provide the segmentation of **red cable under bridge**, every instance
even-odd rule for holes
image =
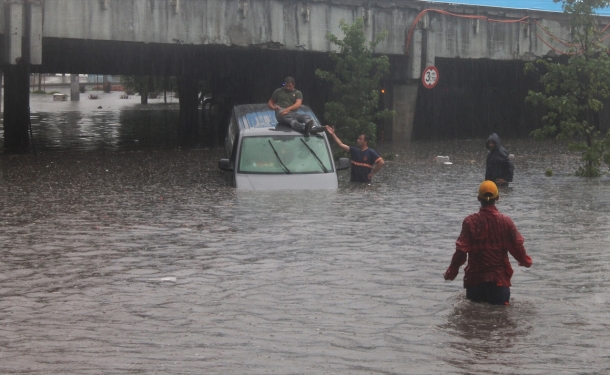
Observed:
[[[409,30],[407,37],[405,48],[405,52],[408,56],[413,33],[417,24],[424,15],[429,12],[434,12],[455,17],[470,19],[484,20],[484,21],[500,23],[520,23],[530,25],[529,16],[513,20],[504,20],[492,19],[485,16],[477,15],[465,15],[453,13],[444,10],[436,9],[425,9],[418,14]],[[557,49],[544,39],[537,30],[536,37],[551,49],[560,54],[572,55],[577,54],[582,52],[583,48],[579,45],[572,44],[557,37],[551,33],[535,19],[532,18],[535,24],[551,39],[568,48],[568,52]],[[610,23],[599,32],[603,34],[610,27]],[[610,34],[601,38],[602,41],[610,37]]]

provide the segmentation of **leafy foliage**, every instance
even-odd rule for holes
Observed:
[[[608,134],[602,135],[599,127],[598,114],[610,95],[610,58],[607,47],[602,44],[602,33],[598,28],[594,10],[610,5],[610,0],[554,0],[554,2],[562,1],[564,11],[571,19],[573,35],[566,58],[560,59],[544,58],[526,65],[526,71],[533,71],[539,68],[543,71],[540,81],[543,87],[541,92],[530,91],[526,99],[528,102],[545,107],[548,113],[542,117],[543,127],[532,132],[533,136],[540,138],[549,136],[570,141],[570,149],[581,152],[584,164],[579,167],[575,174],[587,177],[599,177],[602,161],[610,165],[610,138]]]
[[[338,52],[334,51],[329,54],[336,64],[334,73],[317,69],[315,75],[323,80],[331,83],[337,100],[325,104],[325,119],[336,126],[338,134],[345,139],[355,140],[360,134],[366,134],[374,141],[376,130],[375,120],[380,120],[393,117],[395,112],[387,109],[379,111],[380,93],[378,89],[382,78],[389,72],[389,60],[386,55],[374,57],[374,48],[386,37],[387,32],[381,33],[371,42],[367,46],[364,31],[364,22],[363,18],[358,18],[353,24],[349,25],[343,20],[340,21],[340,27],[345,36],[342,40],[330,33],[325,36],[331,43],[338,46]]]
[[[165,90],[172,91],[176,90],[176,83],[174,78],[165,79],[165,77],[155,76],[120,76],[120,81],[126,91],[139,93],[140,95],[149,97]]]

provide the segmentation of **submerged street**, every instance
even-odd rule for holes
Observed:
[[[442,275],[451,259],[463,217],[478,210],[475,190],[483,178],[486,152],[483,139],[374,146],[383,155],[394,154],[371,186],[350,184],[348,171],[340,172],[338,191],[239,192],[225,185],[217,168],[222,149],[180,150],[163,129],[178,115],[177,106],[122,104],[117,99],[102,107],[59,109],[32,99],[32,118],[37,155],[0,155],[0,372],[4,374],[205,374],[575,374],[602,374],[610,372],[610,345],[607,340],[610,317],[610,178],[585,179],[572,176],[579,159],[564,146],[526,140],[504,140],[505,146],[515,157],[515,182],[500,192],[499,210],[513,219],[535,264],[528,270],[511,261],[515,270],[510,307],[497,307],[467,302],[462,286],[463,268],[454,282],[444,282]],[[436,164],[435,155],[449,155],[452,165]],[[148,111],[147,123],[134,121],[136,111]],[[543,175],[551,167],[554,176]]]

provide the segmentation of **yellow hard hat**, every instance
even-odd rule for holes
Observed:
[[[498,190],[497,186],[493,181],[487,180],[480,184],[478,192],[478,197],[479,199],[488,201],[499,198],[498,197]]]

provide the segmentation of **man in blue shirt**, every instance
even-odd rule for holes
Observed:
[[[333,127],[326,125],[325,127],[327,131],[332,137],[339,147],[345,151],[350,153],[351,159],[351,182],[371,182],[373,177],[382,167],[385,164],[383,160],[375,150],[368,148],[369,136],[362,134],[357,138],[357,147],[345,145],[337,136]]]

